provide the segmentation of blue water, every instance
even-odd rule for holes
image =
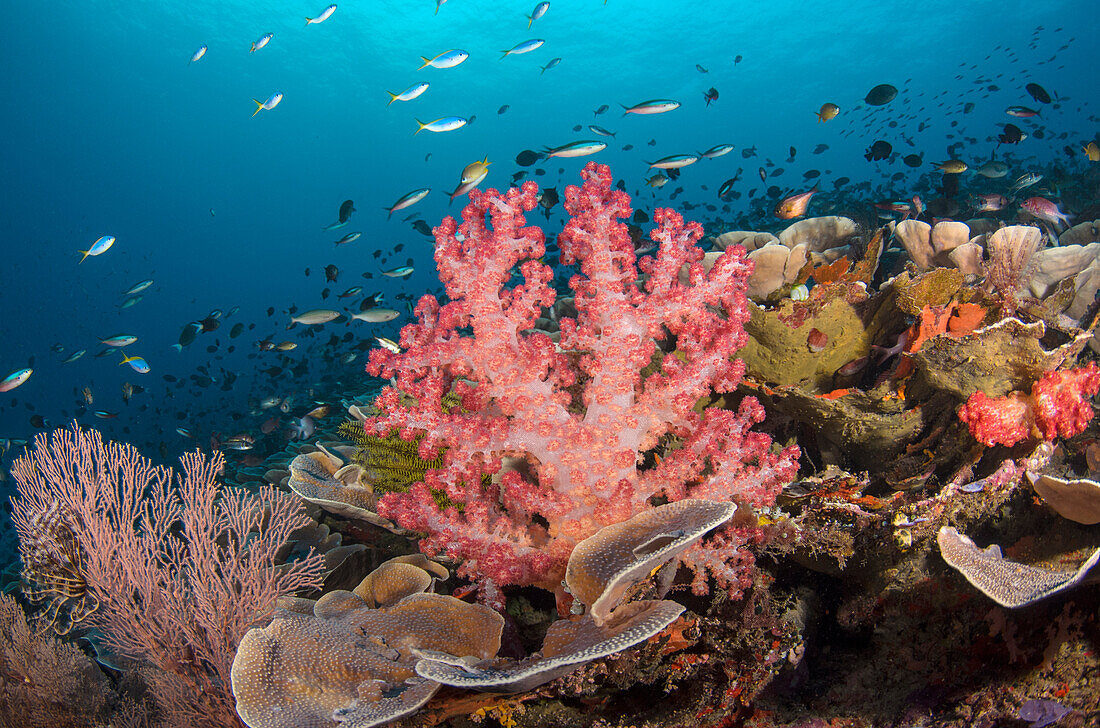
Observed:
[[[720,207],[688,213],[716,230],[740,215],[774,225],[754,212],[748,192],[763,189],[755,171],[769,159],[786,172],[768,181],[787,192],[808,189],[801,173],[818,168],[823,190],[843,175],[874,188],[860,193],[865,204],[931,187],[931,164],[910,170],[897,157],[915,150],[929,162],[945,158],[948,144],[962,141],[960,157],[974,163],[988,158],[1001,123],[1047,132],[1010,150],[1011,176],[1057,162],[1083,169],[1082,143],[1096,134],[1097,16],[1092,2],[770,2],[553,0],[549,13],[526,29],[534,1],[450,0],[435,13],[434,1],[344,2],[323,25],[303,26],[325,2],[16,3],[6,8],[0,32],[0,96],[4,101],[0,164],[3,171],[0,377],[35,361],[31,380],[0,398],[0,438],[30,438],[34,414],[59,427],[73,416],[82,386],[94,390],[94,408],[121,413],[116,419],[79,418],[113,437],[174,454],[193,444],[173,432],[182,425],[204,438],[257,425],[247,414],[249,396],[298,394],[301,402],[323,375],[344,380],[361,374],[364,356],[345,366],[334,360],[365,336],[396,336],[400,323],[330,325],[308,339],[303,326],[287,332],[288,308],[342,307],[333,297],[352,285],[388,292],[387,304],[405,311],[396,293],[420,294],[437,286],[430,243],[403,219],[413,212],[432,225],[453,209],[446,204],[464,166],[487,155],[493,165],[483,187],[508,185],[519,151],[597,137],[573,125],[598,123],[619,135],[594,159],[609,164],[642,209],[652,210],[682,186],[678,201]],[[732,155],[697,163],[660,191],[643,186],[648,160],[705,149],[721,142],[737,145]],[[93,358],[101,338],[121,333],[140,336],[129,352],[146,357],[153,371],[144,376],[118,364],[121,357]],[[301,344],[283,362],[310,362],[304,376],[259,374],[281,358],[254,346],[265,335]],[[1023,89],[1032,80],[1062,100],[1039,120],[1013,120],[1003,112],[1008,105],[1039,106]],[[240,310],[179,354],[172,348],[184,323],[236,307]],[[548,187],[574,183],[587,158],[543,161],[544,176],[531,178]],[[416,272],[404,282],[378,278],[375,252],[405,244],[388,266],[415,259]],[[619,107],[654,98],[678,99],[683,107],[664,116],[622,116]],[[474,124],[454,132],[413,134],[417,123],[451,115],[476,116]],[[456,69],[418,69],[419,58],[462,47],[471,57]],[[877,109],[860,108],[866,91],[882,82],[902,89],[896,101]],[[388,220],[382,208],[419,186],[433,188],[427,199]],[[742,196],[723,212],[714,192],[740,168]],[[122,290],[147,277],[157,281],[137,306],[119,311]],[[78,252],[106,233],[118,237],[113,249],[78,266]],[[867,163],[862,153],[875,139],[891,140],[896,154],[891,162]],[[387,106],[388,97],[424,79],[432,86],[419,100]],[[345,230],[322,232],[349,197],[359,209]],[[538,51],[501,60],[499,52],[531,37],[547,40]],[[331,263],[342,269],[331,298],[322,302],[323,268]],[[827,101],[842,107],[839,118],[821,125],[813,114]],[[256,105],[278,90],[286,96],[278,107],[251,117]],[[217,383],[205,389],[186,379],[204,366]],[[127,406],[120,397],[126,381],[145,387]],[[267,31],[276,33],[268,47],[249,55],[249,45]],[[231,342],[227,330],[238,321],[257,326]],[[355,341],[326,346],[330,333],[355,332]],[[333,241],[353,229],[363,238],[336,249]],[[89,353],[76,363],[60,364],[61,358],[82,347]],[[222,391],[223,369],[240,375],[229,391]],[[210,51],[196,64],[187,61],[202,43]],[[704,91],[717,88],[720,99],[706,107]],[[561,229],[560,205],[545,229]],[[556,56],[561,64],[540,75],[540,67]],[[165,374],[186,380],[182,389],[162,379]],[[759,156],[745,159],[739,151],[755,145]]]

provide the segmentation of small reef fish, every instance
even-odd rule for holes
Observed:
[[[198,61],[205,55],[208,49],[207,45],[201,45],[193,54],[190,58],[189,63],[193,63]]]
[[[280,92],[274,92],[266,101],[262,102],[254,98],[253,100],[257,107],[252,116],[256,116],[261,110],[270,110],[275,108],[283,99],[283,94]]]
[[[555,57],[550,60],[546,65],[542,67],[540,71],[540,75],[553,68],[557,66],[561,62],[562,58],[560,57]]]
[[[81,349],[74,352],[64,359],[61,363],[71,363],[83,357],[86,352],[86,349]]]
[[[1069,225],[1069,216],[1062,212],[1055,203],[1043,197],[1035,196],[1027,199],[1020,205],[1021,209],[1027,212],[1037,218],[1052,224],[1059,222]]]
[[[345,235],[339,240],[335,241],[335,245],[347,244],[353,242],[361,237],[362,232],[352,232]]]
[[[394,353],[401,353],[402,350],[398,344],[390,339],[383,337],[374,337],[380,346]]]
[[[706,103],[706,105],[708,108],[712,101],[716,101],[719,97],[719,93],[717,89],[713,87],[704,92],[704,96]]]
[[[669,178],[663,174],[657,173],[646,179],[646,184],[651,187],[656,188],[662,187],[669,182]]]
[[[288,341],[277,343],[273,348],[274,350],[282,352],[291,351],[297,348],[297,343]]]
[[[1007,197],[994,193],[977,195],[977,199],[979,203],[977,207],[978,211],[983,212],[998,211],[1004,208],[1008,203]]]
[[[250,54],[265,47],[274,37],[274,33],[267,33],[251,44]]]
[[[712,147],[706,151],[699,154],[699,156],[703,158],[712,159],[723,156],[733,151],[735,145],[727,144],[721,144]]]
[[[1008,167],[1006,163],[999,160],[990,160],[975,170],[977,174],[987,178],[994,179],[1001,178],[1007,175]]]
[[[306,26],[313,24],[318,24],[322,23],[330,17],[337,9],[337,4],[333,4],[326,7],[317,17],[313,18],[306,17]]]
[[[294,323],[299,323],[307,325],[317,325],[327,323],[333,321],[341,315],[339,312],[327,309],[315,309],[303,313],[297,316],[293,316],[290,320]]]
[[[607,144],[603,142],[587,140],[575,142],[552,148],[545,149],[542,153],[545,158],[559,157],[568,158],[584,156],[596,153],[606,149]]]
[[[426,123],[416,120],[418,128],[414,134],[415,135],[424,130],[438,133],[456,130],[464,126],[468,123],[467,119],[461,117],[454,116],[450,117],[445,117]]]
[[[29,368],[25,368],[17,371],[10,374],[0,381],[0,393],[10,391],[26,382],[33,373],[33,369]]]
[[[629,114],[648,115],[664,113],[674,110],[680,107],[680,103],[674,100],[660,99],[655,99],[642,102],[630,107],[623,105],[624,111],[624,115]]]
[[[502,59],[510,55],[528,53],[537,49],[546,42],[542,39],[531,39],[522,42],[507,50],[502,51]]]
[[[949,174],[960,174],[968,170],[968,165],[963,161],[954,159],[950,159],[943,162],[933,163],[937,169]]]
[[[103,419],[112,419],[118,417],[118,413],[104,410],[97,410],[92,413],[98,418]]]
[[[826,122],[834,118],[838,115],[840,110],[839,106],[833,103],[825,103],[816,114],[820,124]]]
[[[153,285],[154,281],[153,279],[146,279],[135,284],[121,294],[127,296],[133,295],[141,292],[147,289]]]
[[[431,188],[421,188],[407,193],[401,197],[389,208],[384,208],[388,211],[387,219],[395,212],[409,207],[423,199],[430,193]]]
[[[1006,110],[1006,114],[1018,118],[1028,118],[1038,116],[1040,112],[1024,106],[1009,106]]]
[[[414,271],[414,266],[409,265],[394,268],[380,273],[384,276],[392,278],[403,278],[411,275]]]
[[[454,199],[467,193],[478,186],[485,177],[481,177],[466,183],[460,182],[454,191],[449,196],[449,204],[453,204]]]
[[[1086,156],[1090,161],[1095,162],[1100,161],[1100,145],[1098,145],[1096,141],[1091,141],[1082,148]]]
[[[1011,196],[1020,191],[1036,184],[1042,180],[1044,176],[1033,173],[1026,173],[1017,179],[1010,189],[1007,195]]]
[[[372,307],[364,311],[352,314],[351,318],[361,321],[371,323],[382,323],[390,321],[396,318],[400,315],[398,311],[387,308]]]
[[[119,348],[134,344],[138,339],[138,337],[134,335],[117,335],[101,340],[101,343],[107,346]]]
[[[784,199],[775,206],[774,213],[777,218],[784,219],[791,219],[801,216],[805,214],[812,196],[819,191],[816,185],[809,191],[792,195]]]
[[[391,104],[395,101],[410,101],[422,95],[431,85],[427,82],[421,82],[413,85],[399,94],[395,94],[387,91],[391,98],[387,105]]]
[[[349,288],[344,292],[338,295],[338,298],[347,298],[356,296],[363,291],[362,286],[354,286]]]
[[[550,2],[540,2],[535,6],[530,15],[526,16],[529,20],[528,29],[532,26],[533,22],[543,17],[550,7]]]
[[[440,69],[453,68],[468,59],[469,55],[466,51],[459,49],[452,49],[440,54],[433,58],[421,57],[424,62],[419,70],[429,66],[435,68]]]
[[[139,356],[134,356],[126,357],[125,354],[120,364],[129,364],[130,366],[135,372],[144,374],[149,373],[151,369],[146,360]]]
[[[491,164],[486,156],[483,160],[474,162],[469,164],[464,168],[460,178],[460,184],[467,184],[475,181],[480,182],[488,174],[488,168]]]
[[[189,438],[193,438],[193,434],[187,429],[182,427],[177,427],[179,428],[175,428],[176,433],[184,437]]]
[[[593,124],[594,125],[588,125],[588,129],[594,133],[601,136],[608,137],[614,137],[617,135],[615,133]]]
[[[699,157],[695,155],[683,154],[667,156],[649,164],[649,168],[666,169],[680,169],[698,161]]]
[[[97,256],[102,254],[112,247],[116,240],[115,236],[105,235],[96,240],[90,248],[85,251],[77,251],[84,255],[78,263],[82,263],[88,256]]]

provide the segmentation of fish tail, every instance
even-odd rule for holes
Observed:
[[[509,55],[510,51],[506,50],[504,51],[502,51],[502,55],[500,60],[501,60]]]
[[[305,18],[306,21],[305,25],[307,26],[312,23],[312,19],[308,17]]]
[[[78,263],[78,264],[84,262],[85,259],[89,256],[90,252],[91,251],[78,251],[78,252],[83,254],[82,258],[81,259]]]
[[[391,98],[387,105],[388,106],[394,102],[397,98],[399,94],[395,94],[387,91],[386,93],[391,96]]]
[[[422,61],[424,61],[424,62],[421,67],[420,67],[416,70],[420,70],[426,67],[431,64],[432,60],[425,57],[421,56]]]
[[[257,107],[257,108],[252,115],[252,117],[256,116],[262,109],[263,107],[263,103],[255,99],[253,99],[254,103],[256,103]]]
[[[415,119],[415,120],[419,127],[415,133],[414,131],[414,136],[424,129],[427,125],[417,119]]]

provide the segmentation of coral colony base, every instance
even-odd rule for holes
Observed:
[[[348,421],[336,429],[318,407],[313,442],[295,442],[252,472],[216,457],[187,454],[181,475],[79,426],[41,435],[12,468],[19,491],[12,504],[23,566],[19,586],[32,618],[14,596],[0,594],[0,725],[22,726],[152,725],[281,728],[393,725],[608,726],[900,726],[1097,725],[1096,689],[1096,525],[1100,517],[1100,437],[1092,416],[1100,372],[1092,361],[1100,260],[1067,231],[1061,245],[1031,226],[909,220],[870,231],[841,216],[800,220],[777,234],[732,231],[704,241],[702,228],[667,208],[654,211],[650,246],[625,223],[633,211],[606,167],[590,163],[563,195],[570,219],[557,239],[563,265],[576,267],[566,292],[555,285],[543,232],[524,219],[538,204],[537,186],[472,192],[460,223],[448,217],[434,230],[443,298],[423,296],[395,345],[371,351],[367,371],[387,382],[375,397],[348,396]]]

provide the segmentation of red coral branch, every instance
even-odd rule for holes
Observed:
[[[436,260],[449,302],[425,296],[415,309],[416,321],[401,330],[401,354],[379,349],[370,354],[368,373],[396,380],[375,401],[382,414],[364,423],[369,434],[397,431],[408,440],[422,434],[421,455],[429,458],[445,448],[443,465],[406,493],[390,493],[380,499],[379,512],[408,528],[428,533],[420,547],[429,554],[443,553],[462,562],[461,573],[482,583],[538,585],[557,591],[572,546],[604,526],[626,519],[649,507],[652,496],[733,499],[745,504],[768,505],[795,470],[796,448],[772,454],[769,437],[748,431],[763,415],[755,400],[746,400],[740,411],[693,411],[698,400],[712,391],[729,392],[740,382],[744,365],[733,357],[746,340],[747,303],[743,292],[752,267],[740,247],[727,250],[708,273],[701,265],[701,227],[664,208],[654,212],[656,255],[638,260],[623,218],[631,215],[630,196],[613,188],[609,168],[589,163],[582,173],[584,185],[565,189],[565,207],[572,217],[559,236],[562,263],[580,268],[570,281],[577,315],[560,319],[560,341],[531,327],[554,301],[553,271],[539,260],[545,251],[541,229],[525,226],[524,214],[536,207],[536,186],[471,193],[461,226],[448,217],[436,228]],[[645,455],[670,434],[685,443],[653,471],[639,470]],[[441,398],[450,391],[458,395],[462,406],[444,410]],[[681,284],[678,274],[689,265],[689,285]],[[511,283],[517,266],[523,282]]]
[[[975,439],[990,447],[996,444],[1011,446],[1030,438],[1053,440],[1058,437],[1066,438],[1082,433],[1094,414],[1088,398],[1100,391],[1100,370],[1094,362],[1075,370],[1049,372],[1033,384],[1030,396],[1018,391],[1004,396],[991,398],[981,392],[975,392],[958,411],[959,418],[968,425]]]

